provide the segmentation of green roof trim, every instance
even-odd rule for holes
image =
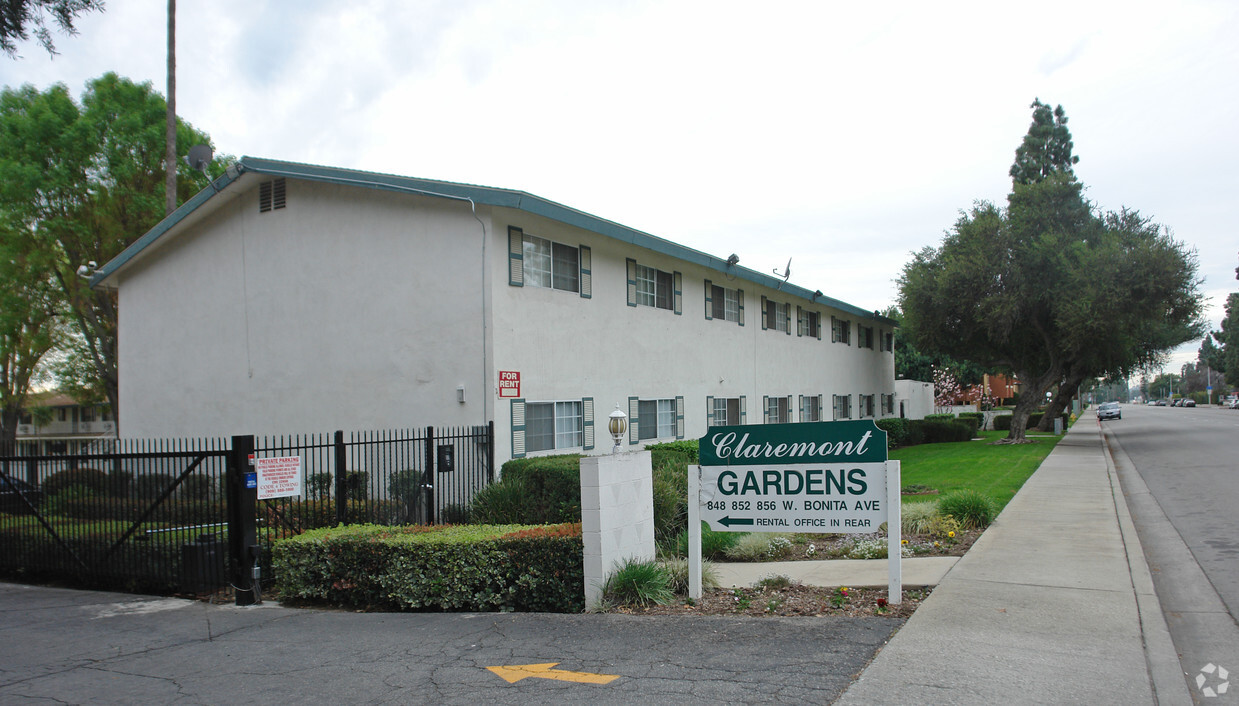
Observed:
[[[483,205],[510,208],[541,216],[780,291],[799,298],[889,325],[895,325],[895,321],[881,315],[824,295],[815,297],[815,292],[786,282],[776,277],[734,265],[729,266],[726,260],[521,191],[458,183],[414,178],[374,172],[322,166],[244,156],[214,181],[97,271],[91,281],[92,287],[100,284],[146,249],[166,235],[192,213],[203,206],[247,172],[264,175],[455,199]]]

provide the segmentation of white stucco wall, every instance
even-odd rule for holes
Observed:
[[[321,432],[413,426],[475,424],[484,417],[483,305],[481,256],[482,227],[463,202],[288,180],[287,208],[259,214],[255,179],[223,208],[121,274],[119,327],[121,434],[128,437],[152,437]],[[457,386],[466,387],[466,403],[457,403]]]
[[[800,395],[822,395],[822,420],[832,420],[832,394],[848,394],[855,418],[860,418],[859,394],[875,394],[875,417],[881,417],[880,395],[896,393],[893,358],[879,343],[889,329],[874,321],[570,225],[514,208],[479,206],[476,214],[462,201],[288,179],[287,209],[258,213],[257,186],[267,178],[250,173],[224,192],[225,203],[119,272],[120,316],[121,434],[127,438],[300,433],[495,423],[497,463],[511,458],[511,402],[498,396],[498,372],[507,369],[521,373],[521,398],[531,402],[594,399],[595,454],[610,451],[605,419],[618,403],[627,412],[629,399],[684,399],[685,438],[699,438],[707,427],[707,397],[745,397],[745,424],[763,423],[763,396],[791,396],[790,419],[798,422]],[[557,242],[592,249],[592,298],[553,289],[509,286],[508,226]],[[627,304],[626,258],[682,276],[682,313]],[[744,324],[704,318],[706,281],[744,292]],[[792,304],[791,335],[762,329],[761,296]],[[822,339],[796,335],[795,306],[819,312]],[[831,314],[851,321],[851,344],[831,343]],[[874,348],[861,348],[858,324],[875,326]],[[465,403],[456,402],[459,386],[465,387]]]
[[[935,412],[933,383],[927,382],[904,380],[896,380],[895,384],[896,396],[896,413],[911,419],[922,419],[927,415]]]
[[[617,404],[627,413],[629,396],[645,399],[685,397],[685,438],[700,438],[707,428],[706,397],[746,397],[746,424],[763,423],[762,396],[792,396],[791,419],[799,422],[799,395],[823,395],[822,421],[832,420],[832,394],[852,396],[853,419],[859,418],[859,394],[875,394],[875,417],[881,417],[880,395],[895,393],[893,353],[880,351],[879,337],[890,330],[868,319],[861,322],[875,327],[874,348],[859,348],[858,315],[848,314],[738,278],[729,281],[722,273],[519,211],[495,208],[492,217],[497,243],[490,261],[494,298],[494,369],[521,372],[521,397],[531,402],[576,400],[591,396],[595,403],[596,454],[609,451],[611,445],[606,432],[606,418]],[[573,293],[537,287],[510,287],[505,236],[509,224],[522,228],[526,233],[569,245],[589,245],[592,257],[592,299]],[[682,272],[682,314],[646,306],[628,307],[626,257],[667,272]],[[706,279],[720,286],[744,291],[744,324],[704,318]],[[761,329],[761,295],[792,304],[791,334]],[[496,398],[495,419],[499,463],[511,455],[511,402]],[[822,340],[796,335],[795,305],[821,313]],[[831,342],[830,315],[852,320],[851,345]]]

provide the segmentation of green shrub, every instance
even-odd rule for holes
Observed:
[[[909,445],[909,429],[908,420],[896,417],[890,417],[877,420],[875,423],[879,428],[887,432],[887,442],[888,450]]]
[[[133,488],[136,497],[143,500],[152,501],[163,495],[175,481],[176,476],[166,473],[150,473],[137,475],[134,480]]]
[[[579,522],[581,517],[580,472],[580,454],[563,455],[509,460],[503,467],[500,481],[479,492],[470,504],[476,522],[533,524]],[[519,491],[495,490],[489,489],[518,483]],[[493,498],[482,495],[486,491],[503,497]]]
[[[957,423],[966,424],[970,426],[971,430],[971,436],[975,437],[983,422],[983,413],[962,413],[958,416]]]
[[[952,421],[957,418],[955,414],[951,413],[935,413],[926,415],[922,418],[926,421]]]
[[[469,507],[459,504],[453,503],[444,506],[437,519],[442,524],[468,524],[470,520]]]
[[[938,502],[939,513],[955,518],[964,529],[987,527],[997,514],[997,505],[990,497],[974,490],[961,490],[941,497]]]
[[[725,558],[734,561],[762,561],[769,560],[778,555],[786,548],[792,544],[786,535],[774,533],[747,533],[742,535],[734,545],[724,551]]]
[[[973,437],[973,429],[970,423],[962,422],[956,420],[950,421],[922,420],[921,427],[923,435],[923,443],[945,443],[967,441]]]
[[[109,492],[113,497],[120,498],[125,498],[129,497],[132,487],[134,475],[132,471],[117,468],[108,473],[108,482]]]
[[[608,576],[602,587],[602,599],[605,604],[613,605],[646,607],[651,604],[665,604],[670,602],[674,597],[668,572],[665,567],[656,562],[642,562],[629,558]]]
[[[923,420],[907,420],[907,435],[905,443],[906,446],[914,446],[924,443],[924,424]]]
[[[649,445],[644,448],[650,451],[654,457],[654,462],[657,466],[659,453],[665,451],[669,451],[681,454],[686,458],[689,463],[696,464],[699,460],[699,442],[695,439],[688,439],[671,442],[667,442]]]
[[[674,542],[679,533],[687,528],[687,480],[689,468],[687,457],[677,451],[659,453],[657,462],[653,463],[653,475],[652,482],[654,509],[655,537],[656,542],[660,547]]]
[[[275,542],[272,555],[278,593],[285,598],[324,600],[343,605],[405,610],[503,610],[577,612],[582,611],[583,553],[579,525],[559,531],[528,532],[528,526],[457,525],[449,527],[358,525],[315,530]]]
[[[480,489],[473,497],[469,507],[469,515],[473,522],[486,525],[507,524],[527,524],[513,521],[526,515],[525,510],[528,501],[529,489],[522,478],[508,478]]]
[[[734,546],[747,533],[727,532],[718,532],[709,528],[707,522],[702,521],[702,555],[703,559],[719,560],[725,558],[727,550]],[[688,553],[688,535],[687,528],[677,536],[676,546],[677,555],[686,557]]]
[[[780,590],[790,588],[798,583],[793,580],[789,576],[781,574],[772,574],[760,578],[754,585],[754,587],[763,590]]]
[[[668,575],[668,586],[676,595],[688,595],[689,581],[689,564],[687,559],[682,557],[672,557],[659,560]],[[712,561],[702,560],[702,589],[718,588],[719,584],[717,568]]]
[[[416,503],[421,497],[421,486],[424,474],[423,472],[415,469],[406,469],[392,472],[388,479],[387,488],[390,499],[408,503]]]
[[[1008,414],[1004,414],[1002,415],[997,415],[993,418],[992,422],[994,430],[999,431],[1008,431],[1011,429],[1012,417],[1014,415]]]
[[[110,492],[113,483],[107,474],[97,469],[83,467],[59,471],[51,474],[41,483],[41,488],[45,496],[54,496],[66,490],[72,486],[81,486],[93,493],[102,495]]]
[[[348,500],[367,500],[369,497],[369,473],[365,470],[346,471],[345,480],[346,495]]]
[[[319,499],[329,498],[333,493],[333,475],[329,472],[318,472],[308,474],[306,480],[306,486],[307,492],[310,498]]]
[[[928,528],[939,514],[936,502],[911,502],[901,504],[901,533],[915,535],[928,534]]]

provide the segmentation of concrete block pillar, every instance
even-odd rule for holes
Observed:
[[[652,561],[655,556],[651,453],[647,451],[581,458],[582,527],[584,550],[584,593],[587,610],[597,607],[605,577],[626,560]]]

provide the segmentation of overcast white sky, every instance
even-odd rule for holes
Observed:
[[[897,277],[912,252],[933,244],[975,200],[1005,201],[1015,149],[1029,126],[1033,98],[1065,106],[1088,197],[1105,210],[1132,207],[1164,224],[1198,252],[1211,327],[1218,328],[1226,293],[1239,289],[1234,207],[1239,179],[1239,4],[1228,2],[820,2],[679,2],[546,0],[336,1],[179,0],[177,98],[179,116],[213,137],[217,151],[518,189],[720,256],[737,253],[743,265],[767,273],[791,261],[791,281],[870,310],[894,303]],[[31,42],[18,61],[0,57],[0,85],[65,83],[78,96],[88,80],[110,71],[166,89],[166,0],[110,0],[104,13],[80,17],[76,38],[57,34],[55,59]],[[1195,358],[1195,341],[1177,351],[1169,370]]]

